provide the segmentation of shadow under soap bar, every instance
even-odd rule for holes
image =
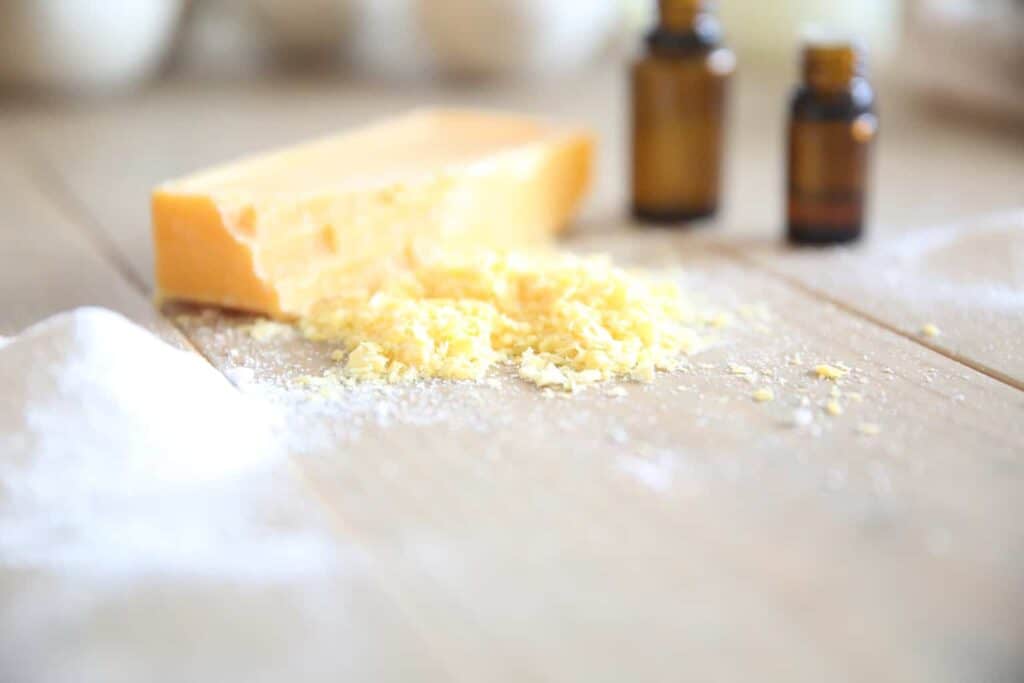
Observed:
[[[589,133],[515,115],[457,110],[422,110],[333,137],[239,161],[162,184],[152,192],[152,212],[158,297],[225,306],[281,317],[303,316],[315,302],[354,287],[372,287],[397,269],[407,268],[434,255],[482,248],[505,249],[529,247],[546,242],[571,219],[590,181],[593,162],[593,141]]]

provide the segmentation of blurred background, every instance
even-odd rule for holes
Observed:
[[[600,142],[598,174],[579,227],[585,230],[622,226],[628,201],[629,115],[628,64],[640,50],[657,13],[654,0],[5,0],[0,3],[0,109],[19,140],[79,197],[87,197],[91,209],[146,278],[149,272],[148,195],[154,184],[224,160],[323,135],[426,104],[499,108],[573,121],[593,128]],[[1022,206],[1024,198],[1024,0],[718,0],[726,43],[739,57],[729,102],[720,233],[779,241],[783,206],[784,133],[789,94],[796,83],[799,35],[815,23],[860,36],[869,49],[870,76],[878,92],[882,126],[870,203],[871,236]]]
[[[342,78],[378,78],[396,84],[449,79],[557,79],[624,60],[635,50],[655,11],[652,0],[143,0],[6,0],[0,7],[0,84],[8,94],[25,92],[99,97],[138,88],[165,78],[253,80],[271,74],[327,74]],[[799,29],[809,22],[823,23],[857,33],[870,44],[875,76],[904,82],[968,106],[1024,117],[1024,0],[774,0],[770,2],[720,0],[719,8],[731,46],[738,52],[741,66],[790,66]]]

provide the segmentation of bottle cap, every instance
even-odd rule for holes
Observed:
[[[713,0],[659,0],[659,8],[660,24],[670,30],[678,30],[682,31],[690,29],[698,15],[714,11],[718,3]]]
[[[848,87],[854,79],[864,76],[866,69],[864,44],[860,39],[849,33],[816,26],[812,26],[803,31],[801,56],[804,81],[814,88],[826,90]]]

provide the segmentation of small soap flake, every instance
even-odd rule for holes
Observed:
[[[755,402],[762,403],[769,402],[775,399],[774,392],[769,388],[760,388],[754,392],[753,391],[752,397]]]
[[[728,327],[733,321],[732,315],[727,312],[719,312],[708,320],[708,325],[713,328],[720,329]]]
[[[880,425],[873,423],[861,423],[856,430],[861,434],[867,436],[877,436],[881,431]]]
[[[924,337],[934,338],[940,335],[941,331],[935,324],[931,323],[926,323],[921,327],[920,332]]]
[[[628,396],[628,391],[624,387],[620,386],[615,386],[608,389],[605,393],[606,396],[613,398],[622,398]]]
[[[829,415],[834,417],[842,414],[843,410],[840,404],[835,400],[831,400],[826,403],[825,408],[825,412]]]
[[[841,366],[829,364],[818,364],[812,369],[818,378],[834,381],[841,379],[849,373],[849,369]]]
[[[253,323],[247,327],[248,334],[255,340],[261,342],[290,336],[295,334],[295,328],[291,325],[269,320],[260,320]]]
[[[741,376],[753,374],[753,369],[748,366],[734,363],[730,363],[728,367],[729,373],[733,375]]]

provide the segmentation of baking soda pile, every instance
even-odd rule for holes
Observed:
[[[253,501],[259,486],[271,489],[270,469],[285,455],[275,442],[279,421],[272,409],[240,394],[216,371],[196,355],[176,350],[114,312],[95,308],[82,308],[55,316],[25,331],[0,349],[0,492],[0,565],[44,566],[89,573],[179,571],[204,574],[243,571],[274,571],[274,558],[282,555],[281,543],[290,547],[289,562],[315,561],[322,550],[313,539],[293,535],[286,538],[258,530],[260,514],[273,503]]]

